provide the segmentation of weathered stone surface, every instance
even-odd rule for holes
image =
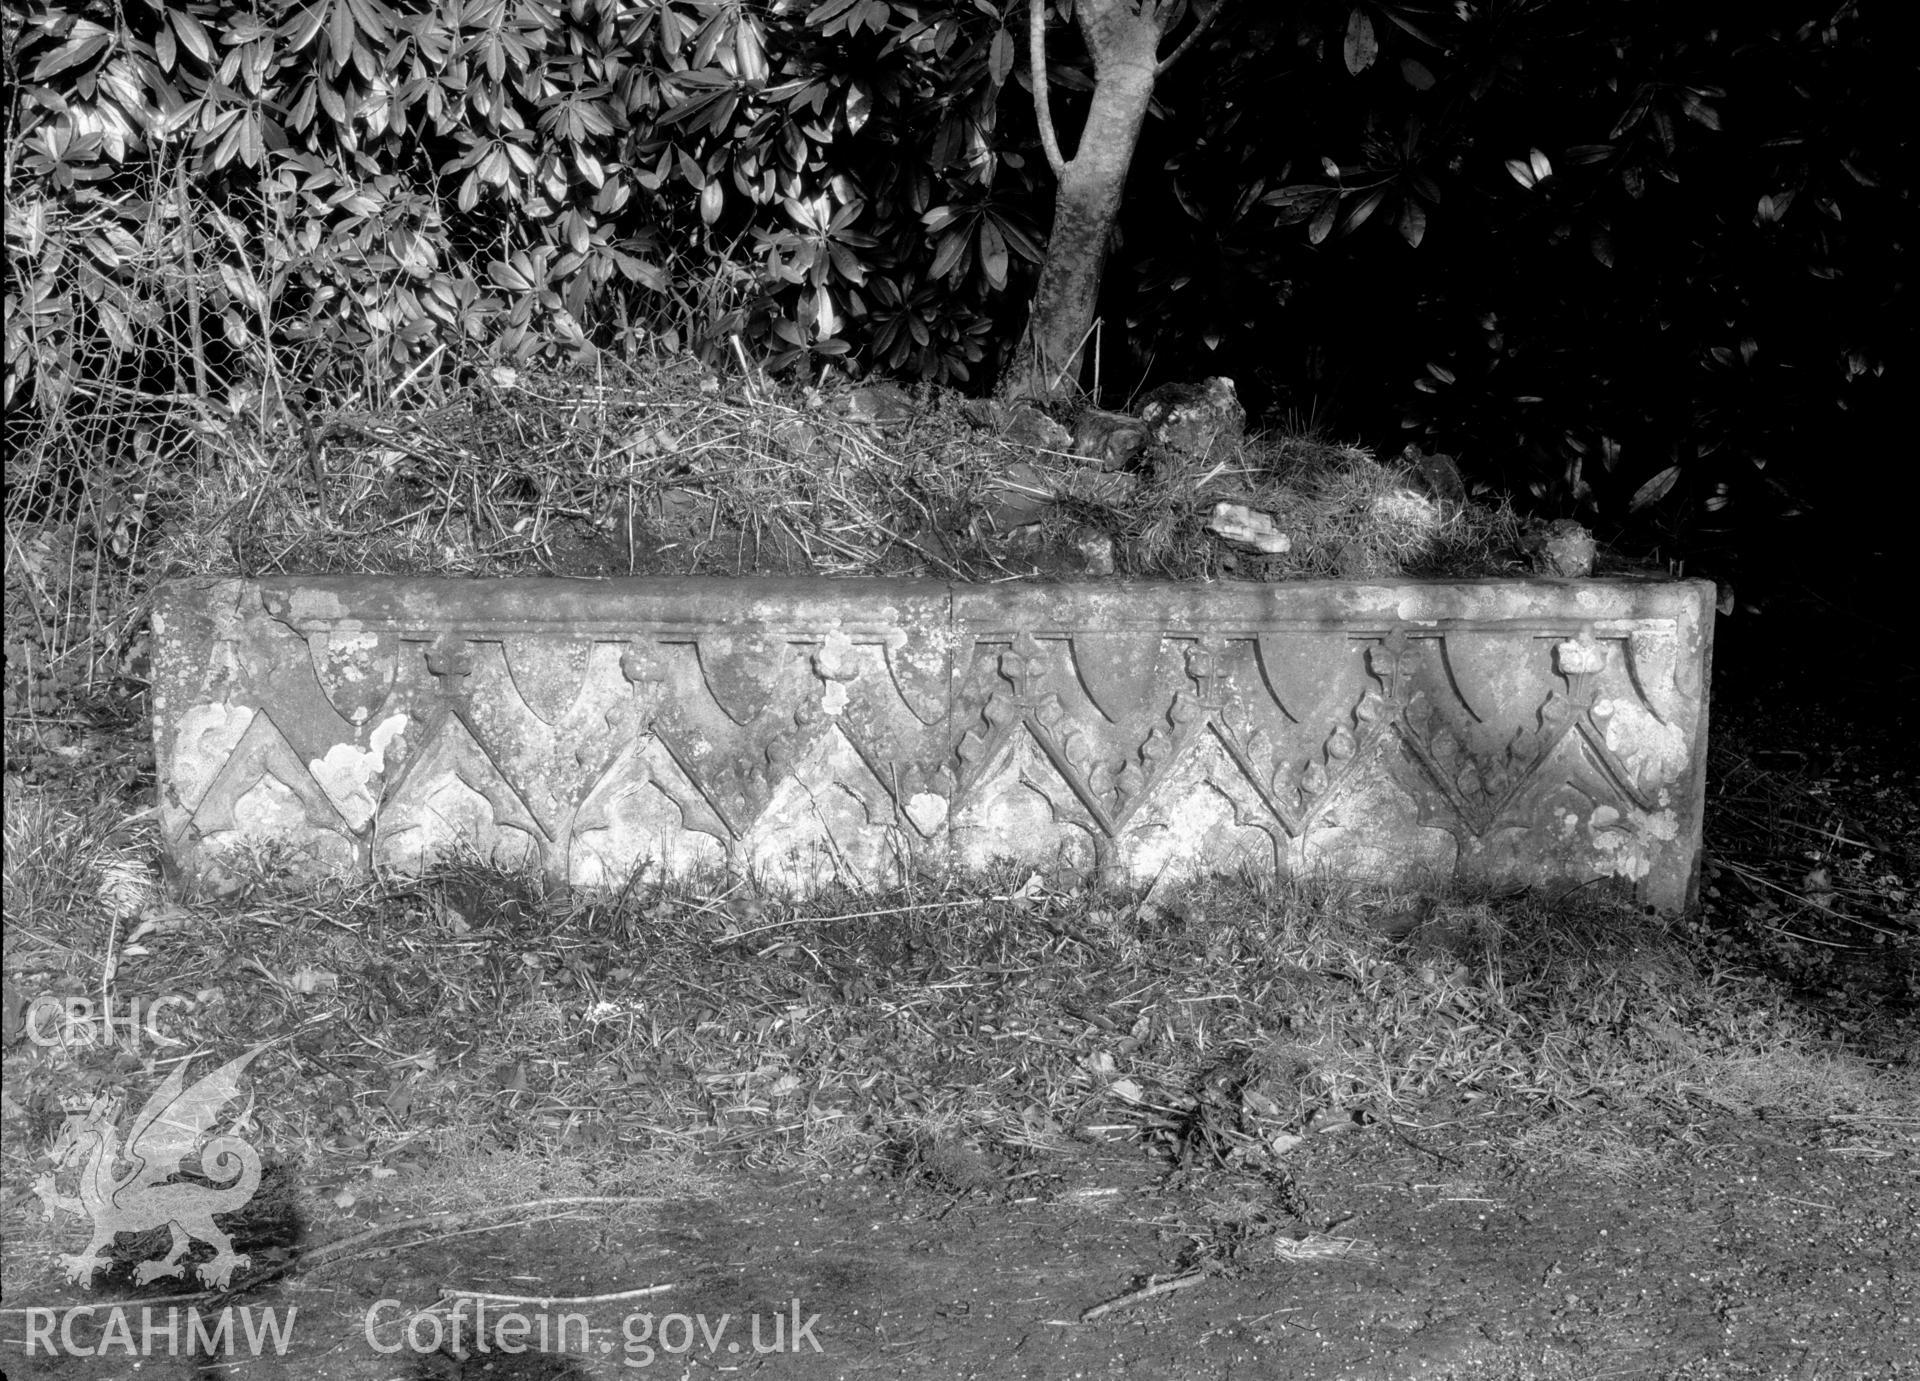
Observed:
[[[1276,519],[1271,515],[1243,504],[1215,503],[1206,528],[1231,545],[1247,550],[1264,554],[1284,554],[1291,550],[1291,537],[1280,528]]]
[[[1212,455],[1216,449],[1236,446],[1244,437],[1246,414],[1231,379],[1216,375],[1199,384],[1167,384],[1152,390],[1142,402],[1138,414],[1150,429],[1153,439],[1165,446],[1204,458]]]
[[[1096,462],[1101,470],[1115,471],[1125,468],[1137,459],[1152,439],[1150,426],[1142,420],[1126,414],[1088,408],[1077,417],[1071,443],[1073,452],[1077,455]]]
[[[1418,446],[1410,444],[1403,450],[1403,459],[1434,499],[1456,508],[1465,505],[1468,499],[1467,489],[1457,463],[1452,456],[1442,453],[1425,453]]]
[[[1083,527],[1075,534],[1074,545],[1085,561],[1087,574],[1098,577],[1115,575],[1116,563],[1113,540],[1110,535],[1090,528]]]
[[[1010,441],[1040,451],[1062,453],[1071,445],[1073,437],[1066,427],[1032,404],[1014,404],[998,410],[999,431]]]
[[[862,385],[846,395],[844,406],[848,418],[885,427],[899,426],[911,422],[918,413],[912,399],[900,386],[885,382]]]
[[[155,730],[166,846],[189,874],[218,874],[232,853],[278,847],[308,870],[420,869],[438,858],[473,856],[585,886],[712,866],[792,888],[1013,860],[1143,880],[1234,868],[1418,886],[1451,877],[1555,887],[1615,876],[1666,909],[1689,901],[1699,851],[1712,587],[1700,582],[1578,581],[949,586],[925,581],[640,579],[593,582],[282,578],[181,581],[164,588],[156,613]]]
[[[1124,507],[1138,496],[1142,481],[1137,474],[1085,469],[1073,472],[1067,476],[1063,489],[1063,496],[1087,503],[1112,508]]]
[[[1588,529],[1576,520],[1559,519],[1528,535],[1526,543],[1534,568],[1544,574],[1569,578],[1585,577],[1592,574],[1597,550],[1595,541]]]
[[[1031,463],[1019,462],[1009,467],[985,497],[983,506],[987,517],[996,530],[1004,531],[1039,521],[1054,504],[1056,496],[1052,482],[1044,471]]]

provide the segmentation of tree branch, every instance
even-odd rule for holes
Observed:
[[[1030,49],[1029,65],[1036,119],[1043,148],[1049,166],[1057,179],[1065,178],[1067,165],[1061,151],[1051,112],[1046,53],[1045,0],[1028,0]]]
[[[1216,18],[1233,0],[1215,0],[1213,6],[1197,20],[1194,27],[1180,44],[1164,59],[1159,62],[1155,70],[1156,78],[1163,75],[1182,57],[1211,26]]]

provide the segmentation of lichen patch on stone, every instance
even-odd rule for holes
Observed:
[[[359,831],[371,822],[377,807],[378,793],[375,786],[385,772],[385,754],[390,745],[405,732],[410,718],[404,713],[397,713],[382,721],[368,736],[368,746],[363,749],[353,744],[337,744],[323,757],[310,763],[309,770],[351,829]]]

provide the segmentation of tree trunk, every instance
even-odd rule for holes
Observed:
[[[1128,172],[1152,96],[1168,11],[1156,0],[1080,0],[1075,10],[1095,63],[1096,80],[1091,104],[1074,158],[1059,165],[1053,226],[1027,326],[998,390],[1002,397],[1048,400],[1074,391],[1079,385],[1085,348],[1094,323],[1103,271]]]

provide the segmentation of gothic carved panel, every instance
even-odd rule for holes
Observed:
[[[1683,904],[1697,859],[1709,590],[1687,583],[962,587],[903,582],[281,580],[180,583],[159,604],[155,724],[168,846],[190,871],[211,871],[266,843],[307,856],[314,868],[424,869],[461,856],[594,888],[676,872],[725,869],[778,887],[881,884],[919,871],[1013,862],[1146,882],[1225,869],[1422,882],[1461,874],[1536,884],[1622,877],[1657,905]]]

